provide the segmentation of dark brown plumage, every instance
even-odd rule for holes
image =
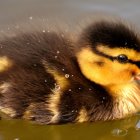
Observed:
[[[2,47],[0,51],[0,65],[3,69],[0,69],[0,109],[2,113],[2,117],[6,115],[12,118],[22,118],[32,120],[39,123],[48,124],[55,123],[78,122],[119,119],[135,113],[139,110],[140,102],[136,98],[140,96],[138,82],[136,81],[130,83],[130,78],[137,76],[140,70],[138,66],[140,59],[140,57],[134,58],[134,54],[140,54],[139,49],[140,44],[137,36],[128,28],[120,23],[100,22],[92,25],[85,29],[77,42],[73,43],[74,42],[56,32],[30,32],[19,34],[14,37],[8,37],[0,40],[0,43]],[[120,62],[124,61],[123,56],[119,59],[118,55],[120,52],[128,57],[129,61],[122,63]],[[116,78],[116,82],[109,79]],[[124,93],[129,95],[124,98]],[[130,56],[128,56],[128,51],[130,51]],[[114,64],[116,65],[116,69],[114,69]],[[127,70],[130,73],[125,74]],[[109,78],[102,76],[100,75],[105,75]],[[134,63],[130,63],[130,59]],[[120,75],[124,74],[124,78]],[[131,103],[127,104],[130,100]],[[126,108],[122,108],[123,105]]]

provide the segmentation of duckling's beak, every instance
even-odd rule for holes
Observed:
[[[135,76],[134,79],[134,80],[139,81],[140,81],[140,74],[139,74]]]

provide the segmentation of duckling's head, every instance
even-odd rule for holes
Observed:
[[[135,84],[140,78],[140,42],[135,32],[133,32],[130,28],[126,26],[122,23],[118,23],[102,21],[103,22],[97,22],[85,29],[81,36],[81,37],[78,42],[79,48],[80,48],[77,53],[77,57],[78,61],[81,71],[85,77],[92,81],[105,87],[108,88],[116,86],[120,86],[124,85],[124,86],[134,82]]]

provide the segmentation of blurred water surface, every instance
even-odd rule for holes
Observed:
[[[79,17],[85,18],[95,13],[106,13],[119,16],[128,20],[135,24],[138,27],[140,27],[139,22],[140,24],[140,1],[138,0],[78,0],[0,0],[0,29],[7,25],[13,24],[34,18],[55,18],[68,19],[72,24]],[[0,140],[140,140],[140,118],[139,113],[133,117],[123,120],[118,121],[104,122],[77,124],[57,125],[53,125],[45,126],[33,124],[29,122],[18,120],[4,120],[0,121]]]

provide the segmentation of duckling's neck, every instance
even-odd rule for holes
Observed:
[[[114,103],[113,110],[113,115],[114,119],[116,119],[123,118],[136,113],[139,111],[140,111],[140,88],[138,84],[139,83],[135,83],[133,82],[128,84],[122,85],[113,85],[106,88],[108,91],[113,97],[114,102],[113,105]]]

